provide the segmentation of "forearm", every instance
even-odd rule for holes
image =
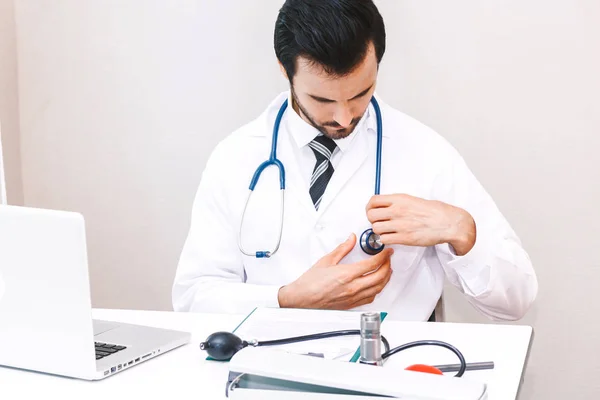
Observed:
[[[279,286],[271,285],[263,285],[224,280],[216,277],[199,277],[191,283],[176,283],[173,292],[173,303],[175,311],[204,312],[213,313],[246,314],[256,307],[278,307],[278,296]]]
[[[468,254],[462,256],[452,255],[452,249],[440,247],[439,256],[450,280],[466,297],[473,306],[485,315],[494,320],[517,320],[523,317],[535,299],[538,289],[538,283],[529,257],[515,238],[506,238],[490,239],[480,235],[479,240]]]

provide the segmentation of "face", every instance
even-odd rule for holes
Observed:
[[[344,138],[351,134],[365,112],[375,90],[378,68],[376,56],[373,46],[371,45],[364,60],[350,74],[340,77],[328,75],[322,67],[303,58],[299,58],[297,62],[297,71],[291,89],[294,110],[305,120],[325,135],[333,139]]]

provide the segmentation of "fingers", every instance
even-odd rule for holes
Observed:
[[[396,223],[392,221],[382,221],[378,222],[374,222],[372,226],[373,232],[381,236],[381,235],[391,233],[396,233]]]
[[[368,209],[367,212],[367,218],[372,224],[376,222],[382,221],[386,221],[391,219],[393,215],[392,216],[392,211],[389,207],[386,207],[382,208],[376,208]]]
[[[354,248],[356,241],[356,237],[354,233],[352,233],[347,240],[336,247],[333,251],[322,258],[318,264],[336,265]]]
[[[391,276],[392,271],[391,266],[391,261],[387,260],[375,271],[371,273],[358,278],[353,281],[353,285],[356,285],[355,290],[358,292],[363,291],[369,288],[378,287],[379,285],[383,285],[381,288],[388,282]]]
[[[373,296],[374,297],[369,297],[362,299],[361,300],[351,304],[351,305],[347,307],[348,310],[353,309],[357,307],[363,306],[369,304],[370,304],[374,301],[375,297]]]
[[[366,277],[360,279],[364,280],[361,284],[366,284],[362,290],[358,290],[352,303],[350,307],[352,308],[357,307],[363,305],[372,303],[377,295],[382,291],[389,282],[391,278],[392,274],[392,268],[387,268],[384,276],[382,280],[367,280],[372,277],[379,272],[379,270],[375,273],[371,274]],[[382,267],[380,270],[384,268]]]
[[[352,269],[351,276],[354,279],[362,276],[379,268],[383,264],[390,258],[394,251],[392,248],[386,248],[378,254],[353,264],[348,265],[349,269]]]
[[[389,194],[387,195],[376,195],[372,196],[366,207],[367,216],[371,222],[389,219],[392,213],[397,213],[401,210],[408,208],[412,208],[423,204],[424,199],[405,194]]]
[[[393,204],[393,203],[392,199],[390,195],[373,195],[365,208],[368,210],[374,209],[382,207],[387,207]]]
[[[382,244],[387,245],[395,244],[404,245],[421,245],[415,238],[415,236],[408,233],[402,233],[392,232],[390,233],[386,233],[380,234],[380,240]]]

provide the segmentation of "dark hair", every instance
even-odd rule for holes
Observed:
[[[378,63],[380,62],[385,51],[385,29],[383,19],[372,0],[286,0],[279,12],[274,31],[274,45],[276,56],[283,66],[291,83],[296,71],[296,60],[300,55],[319,65],[329,74],[343,76],[351,72],[365,58],[369,43],[373,43]]]

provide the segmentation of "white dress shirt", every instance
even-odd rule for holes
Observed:
[[[289,91],[278,95],[259,117],[235,131],[219,143],[209,158],[194,201],[190,229],[182,251],[173,287],[173,307],[178,311],[224,312],[245,314],[257,306],[278,307],[278,288],[293,281],[347,238],[352,231],[357,237],[370,226],[364,209],[374,192],[375,180],[377,125],[372,104],[350,137],[335,142],[338,146],[331,158],[335,171],[325,191],[318,212],[314,208],[309,192],[309,184],[316,159],[308,144],[318,133],[316,129],[301,119],[290,106],[284,113],[278,134],[277,157],[284,164],[286,183],[283,234],[279,249],[270,259],[243,255],[238,246],[241,219],[248,194],[248,187],[258,165],[269,158],[274,120],[283,101],[289,98]],[[477,239],[474,247],[464,256],[455,255],[448,244],[425,247],[395,245],[391,263],[393,271],[391,280],[371,304],[356,309],[386,311],[391,319],[426,321],[438,303],[446,279],[463,293],[469,302],[483,314],[494,320],[515,320],[523,316],[537,295],[538,282],[530,260],[519,239],[486,191],[471,172],[460,155],[445,139],[429,128],[386,104],[376,95],[382,112],[383,126],[381,193],[405,193],[427,199],[434,199],[458,206],[470,212],[477,224]],[[271,250],[278,239],[281,203],[278,169],[270,167],[263,172],[248,204],[241,233],[242,247],[247,250]],[[351,263],[368,257],[358,244],[341,263]]]

